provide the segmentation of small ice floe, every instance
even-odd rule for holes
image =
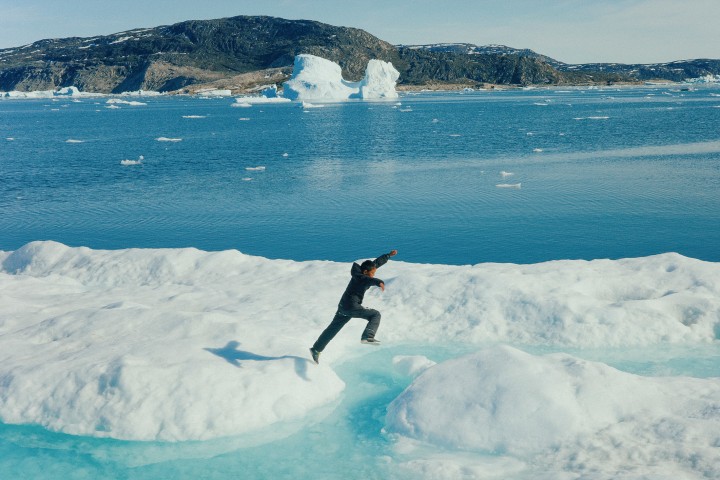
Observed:
[[[437,123],[440,121],[436,118],[433,118],[432,123]]]
[[[255,167],[246,167],[245,170],[248,171],[265,171],[266,167],[264,166],[257,166]]]
[[[242,117],[238,119],[241,121],[250,121],[250,118],[248,117]]]
[[[182,138],[173,138],[163,137],[159,137],[155,139],[157,140],[155,141],[164,142],[178,142],[182,141]]]
[[[325,105],[321,105],[315,104],[308,102],[303,101],[302,104],[302,108],[304,109],[321,108],[325,107]]]
[[[140,155],[138,159],[136,160],[125,159],[120,162],[120,164],[124,166],[141,165],[144,159],[144,155]]]
[[[521,183],[511,184],[505,183],[501,183],[503,184],[497,184],[496,186],[497,188],[516,189],[520,189],[521,187]]]
[[[460,134],[449,134],[450,137],[459,137],[462,135]]]
[[[13,137],[8,137],[7,136],[6,141],[13,141],[16,139]]]
[[[412,108],[408,108],[410,107],[403,109],[399,109],[400,112],[411,112],[413,111]]]
[[[287,157],[290,155],[286,152],[282,154],[283,157]]]
[[[234,107],[245,108],[249,108],[253,106],[251,104],[247,102],[242,102],[238,101],[230,106]]]
[[[110,109],[118,109],[122,108],[116,105],[108,105],[110,106],[106,106],[105,108]]]
[[[290,99],[278,96],[269,96],[262,95],[258,96],[244,96],[235,98],[235,103],[230,106],[235,107],[239,107],[244,108],[249,105],[258,104],[283,103],[288,103],[292,101]]]
[[[534,102],[533,105],[540,106],[548,106],[548,103],[544,102]]]
[[[242,178],[242,181],[252,181],[252,178],[250,177],[246,177]]]
[[[606,120],[610,118],[609,116],[591,116],[587,117],[575,117],[574,120],[582,121],[583,120]]]
[[[514,174],[513,172],[501,171],[500,174],[503,177],[501,178],[506,178],[510,176],[513,176]]]
[[[183,115],[182,118],[191,119],[199,119],[206,118],[206,116],[204,115]]]
[[[132,106],[143,106],[147,105],[147,103],[136,101],[129,101],[120,99],[112,98],[106,101],[107,104],[120,104]]]
[[[535,148],[534,147],[533,152],[538,153],[543,152],[543,149],[539,148]]]
[[[84,143],[84,141],[83,140],[73,139],[69,139],[65,141],[65,143],[74,144]]]

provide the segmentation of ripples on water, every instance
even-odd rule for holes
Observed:
[[[194,246],[206,250],[233,249],[274,258],[350,260],[398,247],[406,261],[457,264],[493,261],[526,263],[562,258],[616,258],[672,251],[707,260],[720,261],[720,145],[716,127],[720,122],[720,102],[709,87],[683,93],[660,87],[613,90],[549,90],[405,95],[398,104],[353,102],[304,111],[296,104],[263,105],[241,110],[230,107],[231,99],[150,98],[145,106],[105,109],[104,100],[0,101],[0,249],[12,250],[31,240],[47,239],[99,248]],[[121,165],[121,161],[142,157],[140,165]],[[183,139],[174,143],[155,140],[161,137]],[[502,184],[521,184],[521,188],[497,188]],[[261,165],[265,171],[246,170]],[[501,171],[515,173],[503,179]]]

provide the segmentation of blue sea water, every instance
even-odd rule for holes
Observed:
[[[619,258],[673,251],[703,260],[720,261],[720,89],[711,86],[684,92],[674,87],[615,88],[406,94],[397,102],[351,102],[304,111],[297,103],[231,108],[232,100],[177,97],[142,98],[147,105],[107,109],[106,99],[0,101],[0,250],[13,250],[32,240],[45,239],[100,249],[191,246],[206,250],[234,249],[271,258],[353,260],[397,248],[403,261],[431,263],[530,262],[571,258]],[[323,421],[269,443],[237,439],[171,444],[86,438],[52,433],[35,426],[0,425],[0,478],[67,479],[102,478],[142,479],[309,478],[401,478],[381,461],[390,452],[391,442],[382,432],[385,408],[411,381],[387,368],[395,355],[425,355],[436,362],[468,352],[469,346],[392,346],[350,360],[337,368],[348,387],[342,399]],[[572,353],[642,375],[719,376],[717,345],[623,351],[604,349]],[[142,157],[139,165],[121,165],[122,160]],[[158,142],[159,137],[183,139],[177,142]],[[500,188],[499,184],[519,184],[521,188]]]
[[[489,262],[531,263],[548,260],[634,257],[672,251],[704,260],[720,261],[720,89],[709,87],[686,91],[668,87],[406,94],[396,103],[349,102],[305,111],[297,104],[256,105],[251,108],[231,108],[232,100],[182,97],[142,98],[147,105],[107,109],[106,99],[1,101],[0,111],[0,250],[13,250],[31,240],[52,239],[69,245],[105,249],[136,247],[195,247],[205,250],[234,249],[271,258],[353,260],[397,247],[405,261],[454,264]],[[121,160],[136,160],[145,157],[140,165],[121,166]],[[498,188],[497,184],[519,184],[521,188]],[[183,139],[176,142],[156,141],[160,137]],[[262,165],[265,171],[245,170]],[[515,173],[503,179],[501,171]]]

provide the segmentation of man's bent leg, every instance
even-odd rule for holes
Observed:
[[[312,348],[318,352],[322,352],[327,345],[352,317],[343,314],[338,311],[330,324],[321,334],[315,343]]]
[[[368,323],[361,336],[361,340],[369,339],[374,337],[379,327],[381,316],[379,311],[372,309],[362,307],[357,309],[347,310],[343,310],[342,313],[350,317],[367,319]]]

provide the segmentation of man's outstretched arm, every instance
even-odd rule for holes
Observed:
[[[382,255],[374,260],[375,267],[378,268],[385,264],[389,259],[391,257],[396,255],[397,254],[397,250],[393,249],[392,251],[386,254]]]

